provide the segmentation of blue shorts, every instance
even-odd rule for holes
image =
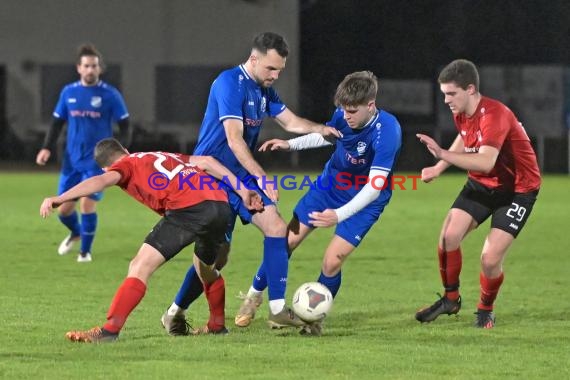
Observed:
[[[59,182],[58,195],[60,195],[66,191],[70,189],[84,180],[104,173],[103,169],[93,170],[86,170],[84,171],[67,168],[64,168],[61,172]],[[103,196],[103,192],[98,192],[87,196],[91,199],[95,201],[100,201]]]
[[[228,231],[226,231],[226,238],[228,242],[231,242],[233,230],[234,230],[237,216],[239,216],[243,225],[248,224],[252,222],[252,218],[256,211],[250,211],[245,207],[241,198],[236,192],[226,189],[228,193],[228,201],[233,214],[230,222]],[[252,178],[248,178],[245,184],[247,189],[256,191],[261,197],[264,206],[275,205],[275,204],[259,187],[256,181]]]
[[[335,231],[336,235],[344,239],[356,248],[373,225],[379,218],[390,199],[390,195],[384,199],[380,198],[380,201],[376,201],[363,209],[351,217],[337,224]],[[346,201],[339,199],[339,197],[335,197],[335,193],[329,190],[319,189],[318,186],[308,191],[299,201],[294,210],[294,215],[299,221],[307,226],[312,227],[309,221],[309,214],[314,211],[321,212],[327,209],[336,209],[346,204]]]

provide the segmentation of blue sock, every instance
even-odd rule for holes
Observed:
[[[262,262],[256,274],[253,279],[252,285],[256,290],[261,291],[265,290],[267,287],[267,277],[266,273],[265,264],[266,263]]]
[[[260,291],[264,291],[267,287],[267,278],[265,266],[263,260],[256,274],[253,279],[252,285],[256,290]],[[292,253],[288,249],[288,259],[291,257]]]
[[[95,236],[95,232],[97,227],[97,213],[92,213],[88,214],[81,214],[81,252],[86,253],[91,251],[92,244]]]
[[[194,266],[191,266],[188,271],[182,284],[175,298],[174,303],[180,307],[184,309],[188,309],[191,303],[195,300],[202,294],[203,290],[203,285],[198,275],[197,274]]]
[[[268,297],[270,301],[273,300],[284,299],[285,295],[287,281],[288,269],[287,238],[285,237],[265,237],[264,242],[264,255],[262,267],[264,265],[267,278],[268,292]]]
[[[338,292],[341,285],[341,280],[342,278],[341,271],[340,271],[335,275],[331,277],[328,277],[324,275],[322,271],[321,272],[318,281],[320,283],[324,285],[330,290],[333,297],[334,298]]]
[[[74,210],[73,213],[67,216],[65,216],[59,215],[59,219],[70,231],[72,236],[75,237],[80,235],[80,226],[77,214]]]

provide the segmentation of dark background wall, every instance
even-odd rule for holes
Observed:
[[[303,85],[300,103],[304,114],[317,118],[329,113],[334,86],[349,72],[366,69],[374,71],[380,78],[430,78],[435,80],[439,68],[454,59],[462,57],[472,60],[479,65],[490,64],[518,65],[552,63],[570,65],[570,0],[538,1],[529,0],[471,1],[445,0],[409,1],[385,0],[318,0],[302,2],[300,18],[301,32],[301,81]]]
[[[566,104],[566,116],[560,113],[555,132],[542,130],[552,126],[535,122],[527,126],[544,169],[550,171],[568,171],[568,148],[566,123],[570,123],[570,1],[565,0],[543,1],[522,0],[480,1],[432,0],[423,1],[371,0],[343,1],[339,0],[301,1],[300,13],[301,57],[300,74],[301,82],[299,103],[302,114],[317,120],[327,120],[333,109],[332,99],[336,86],[347,73],[362,70],[372,70],[380,79],[379,107],[383,106],[382,79],[428,80],[432,84],[433,112],[420,115],[413,113],[395,112],[404,128],[404,145],[399,166],[409,170],[431,162],[431,157],[416,143],[414,135],[418,130],[434,134],[446,145],[454,138],[455,132],[444,126],[451,124],[437,116],[442,101],[436,81],[439,70],[454,58],[466,58],[472,60],[481,68],[492,66],[504,71],[505,87],[511,87],[511,92],[521,92],[525,85],[522,81],[521,69],[530,65],[566,66],[566,78],[559,76],[562,83],[555,83],[558,91],[556,100]],[[496,96],[514,109],[514,103],[503,94],[489,90],[488,96]],[[483,78],[482,89],[496,87],[496,83],[485,83]]]

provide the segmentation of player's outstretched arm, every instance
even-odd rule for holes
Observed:
[[[451,164],[443,160],[439,160],[435,165],[423,168],[421,172],[421,177],[422,181],[428,183],[430,182],[442,174]],[[464,149],[463,141],[460,135],[457,135],[454,141],[448,150],[454,152],[462,152]],[[422,138],[419,136],[426,137],[428,136],[421,134],[417,134],[418,139],[422,142]]]
[[[248,209],[261,211],[263,208],[263,202],[257,193],[248,189],[231,171],[212,156],[190,156],[190,162],[207,173],[228,185],[235,191],[238,193],[244,202],[244,204]]]
[[[466,170],[476,171],[484,173],[487,173],[491,171],[495,165],[499,152],[498,148],[484,145],[480,147],[477,153],[466,153],[463,151],[454,151],[442,149],[431,137],[421,134],[417,134],[417,136],[423,144],[425,144],[427,148],[433,156],[450,164]]]
[[[272,139],[265,142],[259,149],[259,151],[264,151],[269,150],[273,151],[280,150],[296,151],[316,148],[326,146],[332,145],[332,143],[326,139],[319,133],[312,133],[288,140]]]
[[[285,130],[292,133],[299,134],[318,133],[325,137],[333,136],[337,138],[341,137],[340,133],[337,129],[302,118],[293,113],[293,112],[286,108],[286,109],[276,116],[275,119],[280,126]]]
[[[246,187],[231,171],[212,156],[189,156],[190,163],[196,166],[218,180],[222,181],[228,185],[234,190]]]
[[[40,215],[45,218],[52,212],[53,208],[57,207],[63,203],[101,191],[108,187],[117,184],[121,178],[121,173],[114,171],[110,171],[105,173],[88,179],[80,183],[59,196],[53,197],[45,198],[40,207]]]
[[[263,152],[270,150],[268,151],[280,151],[278,150],[287,151],[291,149],[287,140],[276,139],[272,139],[263,143],[258,150],[258,151]]]

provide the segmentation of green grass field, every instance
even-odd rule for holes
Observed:
[[[497,325],[492,331],[472,328],[478,293],[479,254],[488,223],[470,236],[463,245],[464,261],[462,280],[463,309],[456,318],[443,316],[431,324],[421,325],[413,319],[416,308],[434,302],[440,289],[436,245],[442,219],[464,181],[464,175],[448,174],[432,184],[420,184],[417,191],[396,191],[385,213],[344,267],[342,287],[321,337],[301,337],[292,330],[276,332],[266,328],[267,303],[263,304],[253,325],[246,329],[233,328],[233,317],[241,301],[234,296],[247,288],[261,256],[262,236],[254,227],[237,227],[230,264],[223,270],[227,286],[227,324],[231,331],[228,336],[170,337],[161,328],[159,318],[172,300],[191,261],[191,249],[186,250],[154,274],[144,299],[127,322],[118,343],[105,345],[72,344],[63,338],[69,329],[85,329],[104,322],[109,303],[127,271],[128,264],[158,217],[115,188],[108,191],[99,207],[99,230],[94,246],[92,264],[75,263],[75,255],[57,256],[57,246],[66,233],[55,215],[42,221],[38,211],[42,198],[56,191],[57,173],[0,173],[0,237],[2,241],[0,271],[0,379],[74,379],[78,378],[133,379],[183,378],[200,379],[505,379],[570,378],[570,305],[568,298],[570,283],[568,216],[570,179],[566,176],[547,176],[530,220],[512,248],[505,266],[505,281],[496,305]],[[317,279],[323,250],[334,230],[317,230],[295,253],[290,263],[288,299],[300,283]],[[302,191],[281,191],[280,209],[286,221]],[[193,324],[202,325],[207,317],[207,304],[202,298],[188,311]]]

